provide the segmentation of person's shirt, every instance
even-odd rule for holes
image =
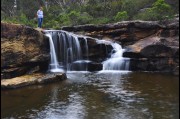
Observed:
[[[38,18],[43,18],[43,11],[42,10],[38,10],[37,13]]]

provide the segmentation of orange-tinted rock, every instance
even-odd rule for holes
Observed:
[[[49,49],[48,40],[43,34],[41,31],[34,29],[30,27],[18,24],[13,24],[1,22],[1,74],[2,72],[1,77],[3,74],[3,78],[7,78],[6,77],[8,74],[10,78],[12,73],[15,74],[12,76],[19,76],[26,73],[36,66],[39,64],[46,62],[48,62],[49,58]],[[19,70],[12,70],[12,72],[11,71],[7,69],[13,69],[15,68]]]

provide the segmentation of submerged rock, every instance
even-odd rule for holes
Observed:
[[[22,76],[9,79],[5,79],[1,80],[1,89],[10,89],[22,87],[31,85],[36,84],[42,84],[54,82],[61,81],[66,79],[66,74],[64,73],[49,74],[35,73],[36,74],[26,75]]]

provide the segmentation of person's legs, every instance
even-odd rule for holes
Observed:
[[[38,27],[41,27],[41,18],[38,18]]]
[[[40,25],[42,29],[43,18],[41,18],[41,25]]]
[[[38,18],[38,27],[41,28],[42,28],[43,18]]]

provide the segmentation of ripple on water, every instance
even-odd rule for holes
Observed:
[[[105,72],[96,72],[92,73],[88,72],[67,72],[68,79],[62,82],[53,84],[45,85],[40,88],[38,86],[34,86],[28,88],[24,88],[17,90],[10,91],[6,91],[2,93],[2,103],[3,117],[12,118],[48,119],[156,119],[178,119],[179,115],[179,100],[179,92],[175,89],[179,89],[178,79],[172,79],[175,77],[169,77],[164,75],[160,75],[143,73],[138,74],[131,72],[118,72],[116,71],[111,73]]]

